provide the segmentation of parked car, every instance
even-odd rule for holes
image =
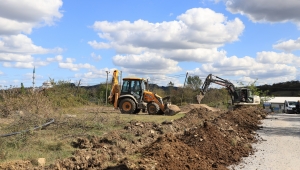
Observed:
[[[283,112],[289,114],[297,113],[296,108],[297,101],[289,101],[285,100]]]

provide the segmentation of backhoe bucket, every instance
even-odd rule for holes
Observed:
[[[179,107],[176,105],[171,105],[165,104],[164,116],[165,115],[172,116],[180,112],[181,111]]]

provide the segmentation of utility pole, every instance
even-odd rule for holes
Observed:
[[[107,105],[107,97],[108,83],[108,74],[111,72],[107,71],[106,70],[107,75],[106,84],[106,107]]]
[[[33,83],[32,81],[33,87],[33,91],[35,91],[35,65],[33,71],[33,75],[32,79],[33,77]]]
[[[184,83],[182,90],[181,104],[182,107],[183,94],[186,81],[188,74],[188,73],[187,71]]]

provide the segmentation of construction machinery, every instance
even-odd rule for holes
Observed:
[[[151,115],[174,115],[180,111],[177,105],[170,105],[170,96],[164,98],[148,90],[148,80],[141,78],[123,78],[123,82],[121,90],[120,89],[118,79],[118,74],[119,74],[118,70],[114,70],[113,75],[112,83],[112,87],[110,95],[108,98],[110,103],[113,104],[115,109],[120,109],[121,113],[128,114],[136,114],[141,111],[146,112]]]
[[[256,95],[253,95],[252,91],[249,89],[244,87],[238,88],[235,87],[230,81],[220,78],[220,77],[209,74],[206,78],[201,88],[201,93],[200,98],[202,99],[208,90],[208,89],[212,82],[213,83],[226,87],[228,91],[231,98],[231,102],[232,106],[255,105],[259,105],[260,103],[260,97]]]

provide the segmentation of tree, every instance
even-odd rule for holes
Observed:
[[[269,100],[273,98],[275,96],[270,96],[268,95],[269,91],[267,90],[263,91],[257,88],[257,86],[255,84],[257,80],[253,81],[255,82],[250,83],[250,85],[248,85],[248,88],[252,91],[253,95],[256,95],[261,97],[261,104],[265,103],[264,102]]]
[[[202,82],[199,76],[195,75],[197,76],[188,76],[187,81],[187,85],[194,90],[196,90],[196,91],[200,89],[202,84]]]
[[[25,93],[25,89],[23,83],[21,83],[21,93],[24,94]]]
[[[168,86],[174,86],[174,84],[171,80],[168,84]]]
[[[171,97],[173,95],[171,95],[174,88],[174,84],[171,80],[168,84],[168,93]]]

